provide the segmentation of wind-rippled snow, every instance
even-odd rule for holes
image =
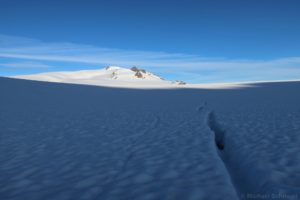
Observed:
[[[176,90],[141,90],[108,88],[29,81],[0,78],[0,199],[6,200],[99,199],[148,200],[152,199],[175,200],[226,199],[230,200],[248,198],[252,195],[265,195],[271,199],[277,194],[285,195],[286,199],[300,199],[300,105],[300,82],[263,84],[258,87],[228,90],[180,89]],[[208,124],[209,116],[213,111],[218,128],[224,130],[224,150],[219,150],[216,146],[214,129]]]

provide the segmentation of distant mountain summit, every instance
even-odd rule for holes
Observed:
[[[170,81],[163,79],[163,78],[145,70],[135,67],[130,68],[130,69],[117,66],[109,66],[102,69],[96,70],[84,70],[68,72],[54,72],[15,76],[12,78],[17,78],[24,79],[40,81],[55,82],[65,83],[82,84],[104,86],[119,87],[142,88],[158,88],[173,87],[177,87],[181,85],[185,85],[186,83],[182,81]]]
[[[140,69],[136,67],[133,67],[129,69],[115,66],[109,66],[105,68],[106,72],[111,75],[110,77],[115,80],[124,80],[129,81],[138,79],[149,80],[157,81],[158,80],[164,80],[164,79],[147,71],[143,69]]]
[[[9,78],[25,79],[30,80],[51,82],[66,83],[76,84],[91,85],[108,87],[139,88],[150,88],[148,89],[157,88],[208,88],[212,89],[223,88],[232,88],[249,87],[249,84],[237,83],[226,83],[204,84],[188,84],[182,81],[178,80],[173,81],[167,80],[159,76],[140,68],[136,67],[129,68],[125,68],[117,66],[108,66],[102,69],[92,70],[69,71],[53,72],[41,73],[37,74],[25,75],[12,76]]]

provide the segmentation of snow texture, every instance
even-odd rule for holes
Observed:
[[[136,67],[129,69],[116,66],[109,66],[103,69],[93,70],[88,70],[57,72],[39,73],[41,74],[23,75],[13,76],[12,78],[31,80],[51,82],[67,83],[89,85],[104,86],[108,87],[129,88],[151,89],[166,88],[228,88],[249,87],[249,84],[236,83],[212,84],[186,84],[185,82],[177,80],[175,81],[169,81],[162,78],[152,73]]]
[[[95,199],[104,200],[195,200],[210,199],[214,200],[263,199],[300,199],[300,82],[256,84],[256,87],[226,90],[222,89],[209,90],[205,89],[180,89],[140,90],[41,82],[6,78],[0,78],[0,200],[91,200]]]

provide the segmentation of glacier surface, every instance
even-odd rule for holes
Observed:
[[[231,89],[175,89],[145,90],[113,88],[32,81],[7,78],[0,78],[0,200],[74,200],[78,199],[121,200],[180,200],[223,199],[227,200],[244,199],[300,199],[300,82],[262,83],[249,88]]]

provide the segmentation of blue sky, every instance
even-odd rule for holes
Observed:
[[[178,79],[193,83],[248,81],[267,80],[300,79],[300,1],[296,0],[212,0],[208,1],[194,0],[177,1],[165,0],[108,0],[25,0],[0,0],[0,75],[7,76],[21,74],[27,74],[43,72],[101,68],[107,65],[117,65],[127,67],[135,65],[153,72],[170,79]]]

